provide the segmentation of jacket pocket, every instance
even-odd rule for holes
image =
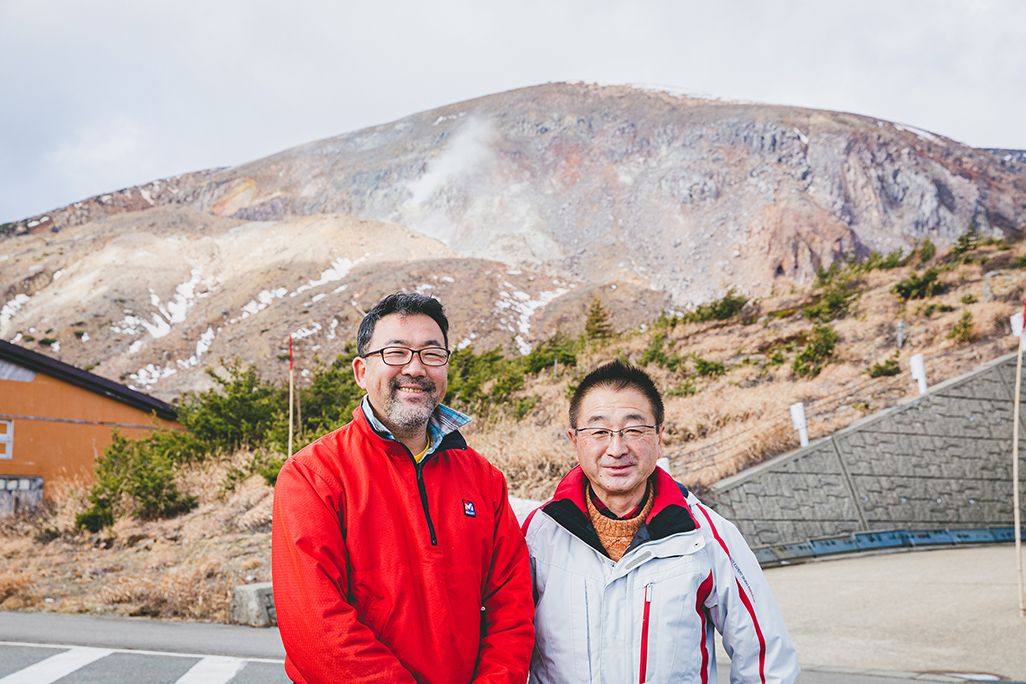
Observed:
[[[680,558],[673,561],[656,573],[635,585],[634,600],[639,601],[641,610],[634,614],[641,617],[640,639],[636,642],[640,650],[637,670],[639,682],[701,682],[701,650],[704,639],[703,615],[696,610],[696,598],[704,576],[701,562],[695,563],[689,558]]]

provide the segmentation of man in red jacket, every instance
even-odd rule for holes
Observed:
[[[272,563],[276,612],[286,653],[286,674],[296,682],[415,682],[465,684],[469,682],[525,682],[533,644],[533,600],[526,544],[509,504],[504,476],[468,445],[458,430],[469,418],[441,404],[447,388],[448,323],[438,300],[416,294],[398,293],[385,298],[367,314],[360,325],[353,369],[357,384],[368,393],[350,423],[312,443],[287,460],[278,477],[274,499]]]

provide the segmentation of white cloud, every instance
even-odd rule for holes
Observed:
[[[6,48],[0,66],[0,89],[7,104],[0,113],[0,222],[39,213],[84,196],[187,171],[245,162],[293,145],[400,118],[411,113],[507,89],[559,80],[668,85],[693,94],[845,110],[891,119],[980,146],[1026,147],[1021,117],[1026,104],[1026,3],[1019,0],[968,0],[964,2],[866,0],[844,4],[809,0],[708,2],[663,0],[642,3],[548,2],[533,0],[502,4],[454,0],[427,3],[403,0],[387,3],[243,1],[157,0],[150,2],[48,0],[0,1],[0,41]]]

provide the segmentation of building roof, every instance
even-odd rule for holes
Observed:
[[[0,359],[19,365],[34,371],[42,373],[128,405],[167,420],[177,420],[177,415],[173,407],[167,403],[118,383],[39,353],[0,339]]]

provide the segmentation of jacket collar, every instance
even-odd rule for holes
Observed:
[[[467,449],[467,442],[458,429],[471,421],[470,417],[443,405],[439,405],[429,421],[428,430],[431,444],[425,459],[439,450],[452,449]],[[386,443],[386,447],[398,447],[403,454],[408,452],[405,446],[396,440],[392,434],[375,415],[366,395],[360,405],[353,410],[354,422],[363,430]]]
[[[652,509],[627,551],[646,541],[661,539],[674,534],[698,529],[700,525],[693,515],[687,502],[688,491],[685,486],[673,480],[668,473],[657,467],[650,479],[654,487],[654,500]],[[573,468],[558,485],[552,500],[541,508],[559,524],[586,543],[605,555],[607,555],[588,516],[585,498],[587,494],[587,479],[579,465]]]

